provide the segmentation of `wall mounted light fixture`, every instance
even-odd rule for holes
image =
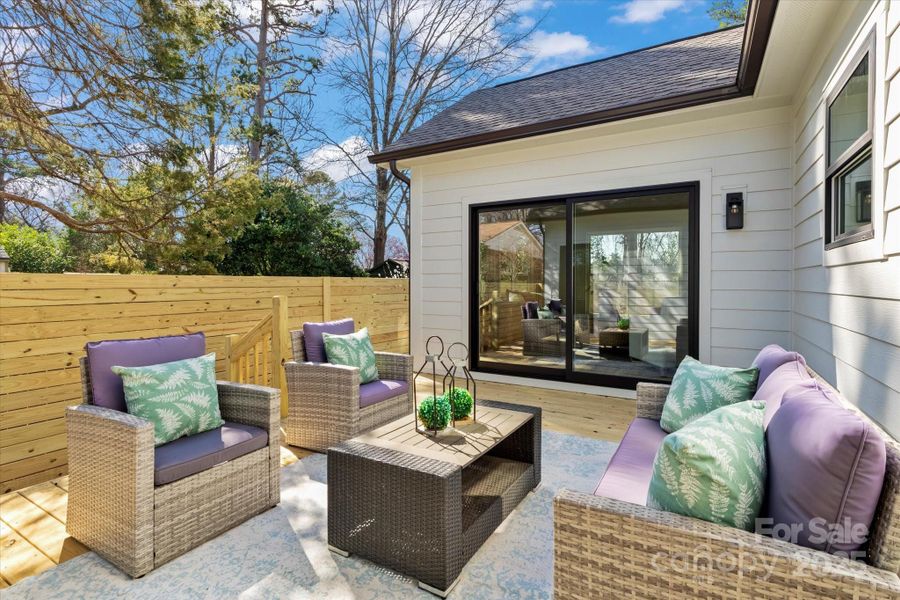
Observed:
[[[742,229],[744,225],[744,201],[742,192],[726,193],[726,229],[730,230],[735,229]]]

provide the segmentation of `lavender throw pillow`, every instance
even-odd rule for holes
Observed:
[[[806,362],[803,356],[796,352],[786,350],[779,345],[775,344],[771,344],[761,349],[750,366],[759,368],[759,376],[757,384],[760,387],[768,377],[775,369],[784,364],[791,361],[797,361],[806,366]]]
[[[306,362],[323,363],[327,362],[325,347],[322,334],[327,333],[335,335],[346,335],[354,333],[355,329],[354,321],[351,317],[344,319],[318,323],[308,322],[303,324],[304,340],[304,347],[306,355]]]
[[[866,542],[881,492],[886,468],[886,452],[884,440],[870,422],[846,408],[821,385],[811,389],[796,387],[787,392],[766,433],[769,475],[765,513],[772,519],[779,532],[796,531],[788,541],[834,554],[856,557]]]
[[[764,425],[766,428],[781,405],[784,395],[796,386],[814,390],[817,386],[815,379],[811,377],[803,363],[795,360],[786,363],[775,369],[757,389],[752,400],[763,400],[766,404]]]

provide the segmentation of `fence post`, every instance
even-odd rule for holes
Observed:
[[[273,378],[273,386],[281,389],[281,417],[287,416],[287,409],[288,405],[286,380],[283,363],[291,357],[288,322],[288,310],[287,297],[278,295],[273,297],[271,370]]]
[[[234,365],[237,357],[233,357],[233,348],[235,344],[240,338],[240,334],[231,334],[226,336],[225,341],[225,353],[226,361],[225,370],[225,378],[227,381],[238,382],[238,374]]]
[[[323,312],[323,321],[327,321],[331,320],[331,276],[324,276],[322,279],[322,290]]]

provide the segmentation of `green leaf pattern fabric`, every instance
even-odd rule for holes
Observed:
[[[376,364],[376,356],[366,327],[352,334],[341,335],[322,333],[328,363],[356,367],[360,370],[360,383],[364,384],[379,379],[379,375]]]
[[[200,357],[155,365],[138,367],[113,366],[112,371],[122,377],[126,404],[129,413],[146,419],[154,424],[154,437],[156,446],[187,436],[220,427],[223,423],[220,412],[215,375],[215,354],[211,353]]]
[[[691,357],[685,357],[676,372],[663,407],[660,423],[663,430],[670,433],[678,430],[686,425],[720,407],[751,399],[755,393],[759,370],[755,367],[745,369],[724,367],[704,364]]]
[[[647,501],[649,507],[702,519],[715,523],[752,531],[763,501],[766,474],[765,435],[763,426],[765,403],[761,401],[746,401],[723,407],[697,419],[664,439],[655,459]]]

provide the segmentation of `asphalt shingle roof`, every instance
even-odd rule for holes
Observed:
[[[475,91],[382,150],[387,153],[549,122],[731,86],[736,83],[741,56],[744,27],[738,26],[559,70]]]

